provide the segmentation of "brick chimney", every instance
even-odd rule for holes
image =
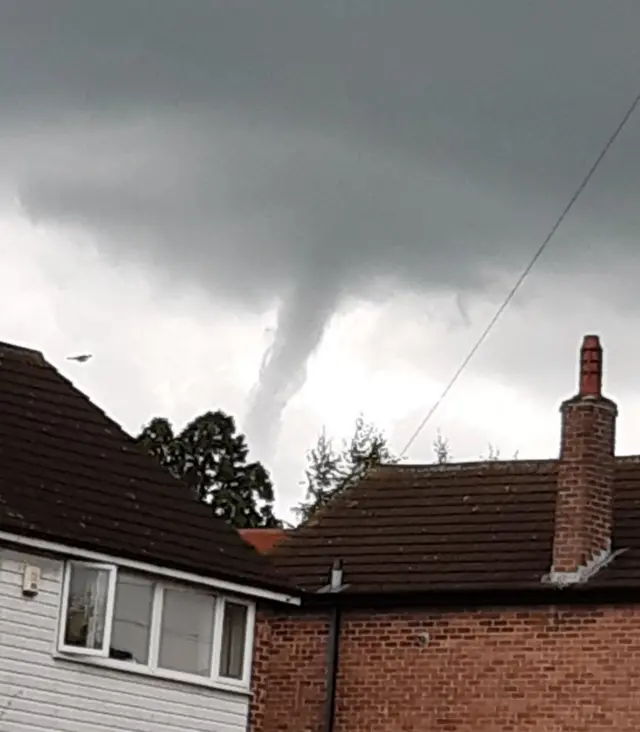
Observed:
[[[576,395],[561,405],[562,429],[556,504],[552,573],[559,582],[564,575],[569,582],[580,581],[581,574],[606,560],[611,550],[613,487],[614,474],[615,428],[617,408],[615,403],[602,395],[602,350],[598,336],[590,335],[584,337],[580,355],[579,389]]]

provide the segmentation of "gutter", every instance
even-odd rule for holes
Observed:
[[[340,639],[342,614],[337,602],[332,603],[329,625],[329,632],[327,640],[327,652],[325,669],[326,689],[322,721],[322,732],[333,732],[335,724],[337,676],[338,676]],[[335,595],[345,589],[346,585],[343,584],[343,565],[342,560],[335,560],[332,566],[329,584],[319,590],[318,594],[330,594]]]

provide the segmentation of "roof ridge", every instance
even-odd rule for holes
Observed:
[[[536,459],[488,460],[451,462],[442,463],[382,464],[372,466],[367,476],[394,470],[419,472],[451,472],[474,471],[481,469],[488,469],[496,471],[508,471],[514,468],[521,470],[534,470],[542,468],[553,468],[558,463],[558,458],[546,458],[542,459]]]
[[[486,468],[496,470],[508,470],[515,467],[525,470],[534,470],[542,467],[553,468],[558,462],[559,458],[538,458],[536,459],[484,460],[448,462],[442,463],[383,463],[372,466],[369,471],[368,476],[389,471],[440,472],[475,470]],[[640,463],[640,453],[636,454],[614,456],[617,464],[635,464]]]
[[[632,454],[626,455],[615,456],[615,460],[617,464],[635,464],[640,463],[640,454]]]
[[[0,342],[0,356],[5,355],[30,359],[42,365],[47,364],[42,352],[28,347],[1,341]]]

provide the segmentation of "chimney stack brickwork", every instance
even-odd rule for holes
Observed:
[[[574,573],[610,552],[613,518],[613,486],[615,462],[615,428],[617,408],[614,402],[602,396],[602,350],[597,336],[586,336],[581,351],[579,387],[578,394],[561,405],[562,431],[559,467],[552,570],[558,573]]]

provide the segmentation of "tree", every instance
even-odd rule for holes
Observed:
[[[500,461],[500,449],[495,447],[492,443],[488,443],[486,459],[483,455],[481,458],[489,462],[494,461]]]
[[[171,423],[165,418],[156,418],[144,427],[137,439],[137,443],[146,451],[155,457],[176,477],[187,483],[195,499],[211,504],[214,514],[237,528],[276,527],[281,525],[273,513],[274,492],[269,474],[260,462],[248,462],[248,449],[245,436],[237,433],[234,419],[220,410],[203,414],[192,421],[178,434],[174,433]]]
[[[487,453],[486,457],[483,455],[481,455],[481,459],[488,462],[501,460],[501,453],[500,448],[496,447],[491,443],[488,443]],[[513,455],[512,460],[519,460],[519,450],[516,450]]]
[[[436,460],[436,463],[441,464],[447,463],[451,461],[451,454],[449,440],[443,437],[439,429],[433,444],[433,448]]]
[[[336,496],[358,481],[374,465],[396,462],[396,457],[391,453],[385,435],[372,424],[365,421],[360,415],[355,424],[354,431],[350,439],[343,442],[340,448],[336,449],[324,430],[320,435],[316,444],[307,455],[306,484],[307,490],[304,500],[293,511],[302,522],[306,522],[314,514]]]
[[[445,464],[451,462],[452,456],[450,449],[450,444],[448,439],[442,436],[441,432],[438,430],[436,437],[433,443],[433,448],[436,460],[434,461],[439,464]],[[491,443],[488,443],[486,456],[482,453],[479,460],[487,462],[500,461],[501,457],[501,453],[500,448],[495,446]],[[515,451],[512,460],[518,460],[519,456],[519,451]]]

